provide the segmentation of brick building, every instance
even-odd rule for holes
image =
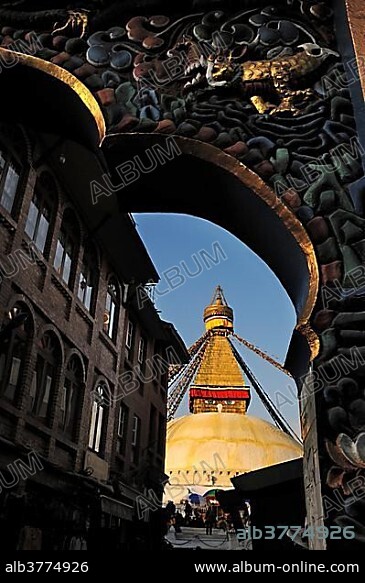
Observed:
[[[21,126],[5,125],[0,127],[0,239],[1,261],[0,310],[0,469],[1,473],[0,520],[7,534],[6,547],[43,549],[94,548],[127,548],[134,542],[147,546],[158,542],[158,512],[140,520],[136,513],[136,498],[152,490],[161,498],[164,474],[167,374],[167,362],[187,359],[186,349],[172,325],[161,320],[151,301],[138,302],[140,286],[159,278],[129,214],[120,214],[109,232],[118,244],[111,254],[91,231],[87,216],[77,206],[71,185],[77,181],[58,170],[63,167],[62,139],[57,138],[57,154],[55,158],[50,138]]]

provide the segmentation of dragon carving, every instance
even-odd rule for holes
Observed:
[[[79,38],[83,38],[85,36],[88,24],[88,10],[69,10],[67,13],[68,17],[66,23],[62,26],[57,22],[54,26],[52,34],[54,35],[59,34],[65,31],[69,26],[76,35],[79,31]]]
[[[314,94],[313,90],[309,88],[299,89],[295,87],[299,83],[303,84],[308,76],[319,68],[324,61],[331,56],[339,57],[336,52],[313,43],[304,43],[298,47],[300,51],[293,55],[280,57],[270,60],[247,61],[236,65],[231,54],[225,57],[221,55],[216,56],[210,55],[207,60],[206,79],[209,86],[213,88],[237,86],[248,96],[259,113],[267,113],[274,114],[279,112],[290,111],[295,115],[299,113],[300,107],[310,100]],[[275,105],[265,100],[262,94],[267,92],[274,94],[279,104]]]

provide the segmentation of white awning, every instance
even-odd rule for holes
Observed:
[[[118,500],[103,495],[100,496],[101,504],[101,510],[106,513],[119,518],[126,520],[132,521],[133,517],[133,507],[126,504]]]
[[[221,490],[225,491],[230,490],[235,490],[231,487],[222,487],[210,486],[188,485],[187,488],[192,494],[196,494],[202,497],[206,496],[207,494],[213,490]]]

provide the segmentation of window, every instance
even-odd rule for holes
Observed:
[[[157,411],[155,407],[151,404],[150,412],[149,427],[149,438],[148,440],[150,448],[155,446],[156,436],[155,437],[156,431],[156,427]]]
[[[155,366],[155,381],[162,383],[162,377],[163,379],[164,370],[168,369],[168,366],[164,357],[163,349],[159,341],[155,341],[154,350],[154,358],[153,358]]]
[[[31,202],[26,222],[25,231],[29,237],[33,240],[40,251],[44,254],[49,238],[49,228],[53,213],[54,203],[57,192],[55,184],[51,176],[44,171],[38,178],[35,186],[33,198]]]
[[[126,346],[129,350],[132,346],[133,338],[133,331],[134,327],[132,322],[130,321],[128,321],[127,333],[126,338]]]
[[[106,417],[107,396],[108,392],[107,386],[103,383],[99,383],[96,388],[94,394],[94,399],[92,407],[89,437],[89,448],[98,453],[102,452],[104,444]]]
[[[12,212],[18,186],[20,173],[20,169],[13,159],[2,150],[0,150],[0,205],[10,213]]]
[[[58,342],[53,333],[46,332],[43,336],[39,344],[37,360],[35,369],[33,373],[30,395],[30,401],[29,408],[32,413],[41,419],[46,419],[49,415],[51,408],[57,379],[60,356]]]
[[[75,439],[76,425],[83,388],[84,382],[82,365],[80,359],[76,356],[72,356],[67,366],[63,385],[61,393],[61,400],[60,411],[59,428],[71,439]]]
[[[111,339],[115,340],[117,335],[119,312],[119,300],[118,287],[116,281],[112,279],[109,282],[107,292],[105,309],[104,316],[104,331]]]
[[[57,244],[54,262],[54,268],[62,278],[66,284],[70,287],[73,280],[73,274],[75,265],[77,242],[78,225],[68,208],[64,214]]]
[[[137,415],[133,415],[132,429],[131,450],[131,460],[134,464],[138,463],[139,455],[140,429],[140,419]]]
[[[133,416],[132,436],[131,444],[132,446],[136,446],[138,442],[139,432],[139,425],[140,421],[138,416],[136,415]]]
[[[144,384],[143,385],[144,381],[143,373],[145,372],[146,364],[146,342],[145,340],[142,336],[139,340],[138,346],[138,350],[136,370],[140,377],[140,385],[139,389],[141,394],[143,394]]]
[[[127,329],[125,345],[126,345],[126,353],[127,357],[131,360],[132,356],[134,337],[134,327],[133,323],[129,320],[128,322]]]
[[[94,250],[91,246],[85,246],[82,264],[79,281],[78,296],[81,301],[89,312],[92,312],[94,304],[94,298],[96,293],[97,271],[97,256]]]
[[[138,363],[142,365],[145,361],[145,354],[146,344],[145,339],[141,337],[139,341],[138,352]]]
[[[25,306],[18,304],[12,308],[8,315],[7,321],[4,322],[3,329],[9,332],[2,338],[0,360],[0,385],[3,396],[10,401],[15,401],[22,381],[24,364],[27,353],[31,345],[32,334],[33,330],[28,310]]]
[[[118,429],[118,449],[119,453],[124,454],[126,445],[127,438],[128,424],[129,411],[128,407],[123,404],[119,408]]]

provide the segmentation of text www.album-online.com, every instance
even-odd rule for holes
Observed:
[[[234,563],[230,565],[226,563],[217,563],[213,564],[203,563],[194,563],[195,572],[198,573],[283,573],[360,573],[359,563],[332,563],[328,565],[321,563],[316,564],[305,561],[301,561],[294,563],[284,563],[281,565],[276,565],[273,563],[252,563],[249,561],[242,561],[239,563]]]

